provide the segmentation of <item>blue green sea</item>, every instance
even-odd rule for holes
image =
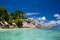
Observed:
[[[60,40],[60,29],[56,29],[55,27],[55,29],[51,28],[53,29],[40,28],[32,29],[34,28],[18,28],[14,29],[4,29],[0,30],[0,40]]]

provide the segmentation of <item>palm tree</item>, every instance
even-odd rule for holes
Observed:
[[[25,18],[25,13],[23,11],[17,10],[13,13],[12,13],[14,21],[16,19],[19,21],[21,21],[21,19]]]
[[[1,5],[0,7],[0,18],[3,18],[6,12],[6,11]]]
[[[25,16],[25,12],[18,10],[16,10],[13,14],[12,12],[13,19],[15,23],[16,23],[18,27],[22,27],[22,20],[20,20],[28,17]]]
[[[17,10],[14,12],[14,16],[16,17],[20,17],[22,20],[22,18],[25,14],[23,11]]]
[[[0,6],[0,19],[2,19],[2,21],[9,21],[10,15],[6,9],[4,7]]]

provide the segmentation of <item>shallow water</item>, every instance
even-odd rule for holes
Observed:
[[[0,40],[60,40],[60,30],[53,30],[49,29],[51,30],[41,29],[35,29],[25,28],[22,28],[18,29],[10,29],[0,30]]]

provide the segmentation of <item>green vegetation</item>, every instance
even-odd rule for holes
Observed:
[[[30,21],[25,21],[25,19],[27,19],[27,16],[25,15],[25,12],[22,11],[21,10],[17,10],[11,13],[9,12],[4,7],[0,6],[0,28],[3,28],[3,29],[8,29],[8,28],[25,28],[24,24],[27,23],[27,25],[30,25],[26,27],[26,28],[35,28],[38,27],[39,24],[34,22],[34,21],[31,21],[31,24],[28,24]],[[38,25],[36,26],[36,24]],[[24,19],[24,20],[23,20]],[[32,22],[33,22],[33,23]]]
[[[4,8],[5,7],[0,6],[0,21],[4,22],[7,21],[9,23],[14,23],[12,22],[16,23],[21,22],[23,21],[20,19],[24,19],[27,18],[25,14],[25,12],[18,10],[14,11],[16,12],[10,13]]]

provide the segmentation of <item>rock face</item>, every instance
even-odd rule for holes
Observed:
[[[37,28],[41,26],[39,22],[38,20],[37,22],[37,20],[33,18],[28,18],[30,19],[24,19],[23,22],[23,27],[26,28]]]
[[[14,23],[11,24],[11,25],[7,22],[2,23],[4,22],[0,22],[0,28],[6,29],[11,28],[17,28],[17,25]]]
[[[0,28],[8,28],[6,29],[11,28],[36,28],[41,27],[40,23],[38,23],[40,22],[33,18],[29,18],[27,19],[22,19],[22,22],[18,22],[16,25],[16,23],[12,23],[10,24],[7,22],[0,22]]]
[[[0,23],[0,28],[3,28],[4,26],[4,25],[1,21]]]
[[[17,27],[16,23],[11,23],[13,24],[9,25],[9,28],[17,28]]]

